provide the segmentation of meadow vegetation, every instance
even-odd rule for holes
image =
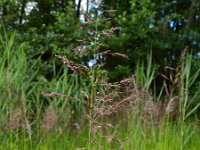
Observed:
[[[118,37],[114,34],[121,34],[121,27],[112,26],[107,21],[111,19],[104,16],[112,16],[118,11],[110,9],[104,11],[105,7],[98,7],[105,15],[99,15],[97,10],[88,14],[83,14],[86,21],[72,27],[80,31],[75,35],[70,31],[69,39],[64,40],[71,45],[66,48],[71,50],[66,52],[54,51],[58,48],[55,43],[49,43],[52,49],[53,59],[44,59],[42,54],[33,54],[36,47],[40,50],[39,42],[34,45],[34,41],[26,41],[22,42],[25,36],[17,30],[10,31],[2,24],[0,27],[1,31],[0,39],[0,149],[5,150],[99,150],[107,150],[111,149],[116,150],[186,150],[190,149],[198,150],[200,146],[199,140],[200,136],[199,120],[200,92],[199,77],[200,69],[198,65],[199,57],[187,46],[180,50],[174,65],[168,64],[164,59],[162,64],[154,63],[156,55],[151,46],[144,56],[141,51],[141,57],[133,61],[133,56],[129,57],[129,53],[125,54],[121,51],[117,52],[112,50],[118,43],[113,44]],[[61,29],[63,32],[63,23],[70,21],[75,24],[69,16],[65,18],[62,14],[57,14],[57,22],[52,26],[47,27],[47,32],[55,30],[54,36],[59,37]],[[144,17],[140,10],[135,8],[135,1],[132,1],[130,9],[137,11],[140,15],[135,17],[140,19]],[[113,60],[124,62],[112,71]],[[146,8],[143,13],[149,14],[148,8],[153,6],[149,5],[149,1],[143,1]],[[56,38],[51,35],[48,40]],[[123,18],[119,24],[123,24]],[[145,32],[140,36],[145,36]],[[60,39],[56,39],[58,44]],[[73,41],[76,37],[76,43]],[[128,61],[129,65],[125,66]],[[129,66],[133,66],[130,70]]]

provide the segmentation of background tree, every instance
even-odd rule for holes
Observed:
[[[166,65],[175,67],[176,66],[182,52],[186,46],[195,56],[199,51],[199,47],[200,45],[198,41],[200,37],[199,30],[200,25],[199,12],[200,9],[199,2],[194,0],[190,1],[185,1],[181,0],[177,1],[147,0],[130,0],[125,2],[119,1],[108,1],[104,1],[105,6],[109,9],[117,9],[118,11],[114,22],[110,22],[111,26],[113,25],[121,27],[121,30],[119,34],[109,42],[110,47],[119,52],[126,53],[130,58],[130,60],[126,62],[122,61],[120,62],[116,59],[111,58],[107,58],[107,61],[112,62],[112,66],[106,66],[115,72],[117,71],[113,69],[115,65],[117,70],[117,65],[130,66],[130,69],[133,68],[138,59],[143,59],[148,53],[148,51],[152,50],[153,56],[153,61],[160,66],[161,72]]]
[[[138,60],[146,57],[149,51],[152,51],[153,58],[153,62],[159,66],[161,73],[165,72],[164,66],[176,67],[182,52],[186,47],[195,55],[198,55],[200,44],[200,18],[199,14],[200,10],[200,5],[198,0],[191,0],[187,1],[181,0],[176,1],[170,0],[129,0],[125,1],[115,0],[102,0],[102,3],[105,10],[109,10],[114,9],[118,11],[115,14],[111,13],[110,14],[102,12],[100,15],[112,18],[114,18],[100,25],[100,28],[104,28],[119,27],[116,36],[108,40],[101,38],[107,42],[108,46],[101,50],[110,49],[113,51],[127,54],[130,59],[128,60],[121,60],[111,57],[104,58],[110,63],[105,68],[110,71],[110,80],[115,81],[129,75],[134,69],[134,67]],[[51,64],[53,62],[55,53],[61,53],[69,55],[72,57],[72,50],[75,45],[75,41],[81,36],[81,31],[77,29],[83,24],[80,20],[81,8],[81,0],[76,1],[50,0],[45,0],[41,1],[37,0],[32,1],[20,0],[5,0],[0,2],[0,14],[1,22],[8,30],[16,30],[17,32],[19,42],[25,41],[29,43],[29,48],[27,51],[31,61],[41,56],[41,66],[44,61]],[[30,2],[36,3],[35,4],[28,14],[27,9]],[[88,11],[93,1],[87,0],[85,5]],[[87,61],[91,58],[87,58],[85,59],[76,61]],[[45,72],[51,75],[51,71],[47,69]]]

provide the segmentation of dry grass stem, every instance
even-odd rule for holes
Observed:
[[[40,93],[45,97],[51,97],[62,96],[66,96],[66,95],[54,92],[50,93]]]
[[[84,66],[79,64],[75,64],[71,61],[66,58],[66,56],[56,55],[56,57],[57,57],[65,64],[73,71],[76,72],[85,71],[89,70],[87,66]]]
[[[165,109],[165,114],[171,116],[169,117],[175,118],[178,113],[180,98],[178,96],[174,96],[176,97],[171,98],[167,105]]]
[[[125,59],[129,59],[127,55],[126,54],[116,53],[114,53],[110,54],[115,57],[120,57]]]
[[[116,10],[104,10],[104,12],[109,13],[116,13],[118,11]]]
[[[111,51],[112,50],[108,50],[104,51],[98,54],[101,55],[103,55],[101,56],[109,54]]]

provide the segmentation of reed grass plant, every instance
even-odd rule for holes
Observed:
[[[15,32],[10,33],[5,31],[0,37],[1,50],[0,53],[0,111],[0,149],[5,150],[25,149],[34,150],[52,150],[75,149],[79,150],[104,149],[135,150],[139,149],[144,150],[156,150],[199,149],[199,120],[191,116],[196,114],[200,104],[198,101],[199,90],[195,91],[191,96],[190,90],[198,77],[200,69],[198,69],[194,72],[191,71],[193,55],[187,54],[183,55],[177,68],[170,68],[175,71],[169,78],[163,75],[166,79],[170,81],[171,86],[166,87],[164,82],[160,94],[154,94],[151,88],[158,73],[157,68],[152,62],[151,52],[147,59],[148,63],[140,62],[136,65],[135,71],[131,77],[114,83],[108,83],[107,72],[103,68],[105,59],[107,55],[121,59],[128,59],[127,55],[107,50],[105,44],[101,43],[101,37],[111,38],[114,33],[119,28],[113,27],[107,30],[100,30],[99,21],[105,20],[97,15],[92,18],[86,14],[85,16],[90,22],[83,24],[80,28],[90,31],[86,39],[80,40],[82,44],[73,49],[75,57],[91,57],[97,62],[90,66],[83,64],[79,64],[73,61],[69,60],[66,56],[56,55],[67,67],[62,67],[61,72],[51,80],[47,80],[44,76],[38,76],[37,74],[40,68],[37,60],[29,67],[29,58],[26,53],[27,43],[19,44],[15,43]],[[113,10],[105,10],[106,14],[116,12]],[[74,72],[69,74],[69,69]],[[164,96],[164,90],[168,93]]]

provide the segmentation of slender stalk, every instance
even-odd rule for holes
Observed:
[[[91,67],[91,73],[92,71],[91,79],[90,83],[91,82],[90,100],[89,105],[89,112],[90,118],[93,114],[93,105],[94,101],[96,98],[96,86],[95,82],[96,84],[95,79],[96,81],[95,72],[95,68],[93,67]],[[95,37],[94,41],[93,54],[94,59],[96,59],[96,49],[97,43],[98,27],[98,14],[96,15],[95,26]],[[91,129],[92,121],[93,120],[89,119],[89,125],[88,140],[88,150],[92,149],[91,148],[91,140],[92,136],[91,138],[92,131]]]

